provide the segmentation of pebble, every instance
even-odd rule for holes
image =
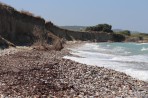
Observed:
[[[83,64],[78,63],[70,60],[63,59],[62,57],[66,54],[68,54],[66,50],[58,51],[44,51],[32,50],[28,51],[23,51],[8,55],[2,56],[0,58],[0,91],[1,97],[6,97],[1,95],[19,96],[23,97],[22,98],[30,96],[30,98],[35,98],[35,96],[46,98],[47,96],[51,96],[54,98],[62,98],[66,96],[65,98],[71,98],[75,96],[75,97],[82,98],[93,98],[97,97],[102,98],[102,97],[111,98],[125,98],[143,97],[147,97],[148,95],[148,83],[143,81],[137,80],[123,73],[108,69],[101,67],[94,66],[90,66]],[[4,84],[6,85],[2,85],[2,83]]]

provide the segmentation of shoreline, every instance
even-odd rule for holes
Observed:
[[[136,58],[135,54],[133,55],[132,51],[126,47],[122,47],[121,48],[125,48],[127,54],[127,52],[130,53],[126,56],[124,56],[124,54],[118,58],[118,55],[114,54],[114,53],[117,50],[113,51],[113,54],[112,54],[112,50],[107,50],[110,48],[108,47],[113,47],[112,45],[112,43],[100,43],[102,44],[98,46],[98,44],[96,43],[86,43],[86,45],[83,45],[79,47],[79,45],[73,48],[73,46],[70,50],[70,55],[64,56],[65,59],[69,59],[80,63],[86,64],[92,66],[96,65],[96,66],[100,67],[104,67],[110,69],[125,73],[138,80],[142,80],[143,81],[148,82],[147,73],[147,69],[146,71],[147,66],[146,59],[148,57],[142,58],[141,56],[140,60],[137,61],[136,62],[137,56]],[[137,51],[147,51],[147,46],[142,45],[146,43],[133,43],[129,42],[131,43],[123,43],[124,46],[124,44],[129,45],[127,44],[133,45],[133,44],[139,47],[139,45],[143,47],[138,48]],[[144,61],[145,63],[145,67],[144,66],[142,71],[140,66],[139,70],[138,67],[135,68],[134,66],[138,66],[141,61],[141,64],[142,65]],[[104,47],[106,46],[105,51],[102,52],[102,49],[105,49],[99,47]],[[120,43],[117,43],[117,45],[119,44],[120,47],[120,45],[122,46],[122,43]],[[128,66],[128,64],[132,66],[134,67],[128,67]],[[100,49],[100,50],[101,52],[97,52],[95,51],[99,51],[98,49]],[[112,63],[112,62],[116,62],[117,63]],[[138,54],[136,55],[140,55],[142,54]],[[97,58],[98,56],[99,54],[99,58]],[[113,45],[116,44],[115,42]],[[117,49],[115,47],[113,48]],[[142,62],[141,59],[143,60],[143,61]],[[91,47],[88,46],[90,45]],[[146,48],[141,48],[144,47]],[[147,43],[145,44],[147,45]],[[103,45],[105,44],[105,46]],[[124,63],[125,61],[125,65]],[[100,64],[101,62],[101,66]],[[145,68],[145,70],[143,69]],[[104,57],[101,57],[102,56]],[[131,57],[128,57],[129,56]],[[91,62],[92,61],[94,62]]]
[[[73,47],[71,48],[81,45],[85,43],[81,42],[69,42],[62,51],[41,51],[35,50],[23,51],[19,51],[16,53],[8,55],[1,56],[0,63],[0,94],[4,95],[5,96],[12,96],[16,97],[20,96],[21,97],[41,97],[54,96],[58,98],[61,97],[66,97],[64,98],[71,97],[92,97],[90,96],[97,97],[137,97],[141,96],[146,97],[148,96],[148,83],[140,80],[137,80],[125,74],[126,73],[119,72],[109,69],[103,67],[91,66],[83,64],[82,64],[69,60],[61,58],[69,53],[69,50],[66,48]]]

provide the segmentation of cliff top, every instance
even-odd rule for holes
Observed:
[[[6,14],[13,15],[20,14],[25,17],[36,18],[34,19],[43,20],[45,21],[42,17],[38,16],[36,16],[32,13],[28,11],[23,10],[19,11],[9,5],[8,5],[4,3],[0,2],[0,13],[2,14]]]

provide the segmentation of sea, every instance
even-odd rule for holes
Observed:
[[[66,59],[69,59],[77,62],[89,65],[103,67],[110,69],[116,70],[117,71],[126,73],[126,74],[131,76],[134,78],[145,81],[148,81],[148,43],[87,43],[85,44],[80,46],[76,48],[68,48],[71,50],[71,54],[73,55],[63,57]]]

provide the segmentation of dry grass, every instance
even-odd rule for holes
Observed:
[[[0,1],[0,5],[4,7],[9,7],[11,6]]]
[[[40,19],[44,19],[40,16],[37,16],[34,14],[30,12],[25,10],[21,10],[20,13],[23,14],[34,17]]]
[[[21,9],[20,13],[30,16],[34,16],[32,17],[36,16],[32,13],[28,11],[22,10]]]

